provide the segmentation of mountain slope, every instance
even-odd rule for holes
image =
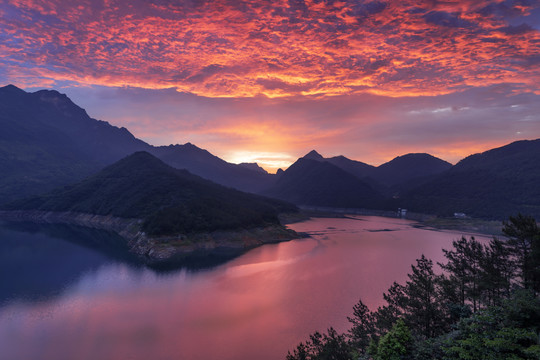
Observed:
[[[238,164],[239,166],[253,170],[261,173],[268,174],[268,173],[265,169],[258,165],[256,162],[250,163],[245,162],[243,163]]]
[[[325,161],[319,161],[305,158],[301,158],[282,173],[274,185],[263,194],[290,201],[299,205],[305,205],[335,207],[362,208],[378,207],[383,197],[370,186],[353,175]]]
[[[225,185],[250,191],[257,191],[273,180],[272,176],[221,160],[208,152],[191,144],[154,147],[136,138],[126,129],[113,126],[106,122],[90,118],[84,109],[77,106],[65,95],[53,90],[43,90],[32,93],[28,93],[12,85],[0,88],[0,168],[2,172],[0,179],[0,204],[19,198],[48,191],[58,186],[75,182],[136,151],[148,151],[175,167],[187,169],[196,174]]]
[[[182,145],[176,145],[153,147],[148,151],[166,163],[178,169],[186,169],[195,174],[223,185],[250,192],[257,192],[270,185],[273,180],[273,176],[267,173],[252,169],[239,165],[229,163],[212,154],[206,150],[200,148],[190,143]]]
[[[143,219],[142,229],[152,235],[175,234],[226,229],[247,228],[279,223],[277,214],[284,211],[294,211],[295,207],[287,203],[230,189],[193,175],[186,171],[173,168],[146,152],[136,152],[75,185],[56,190],[48,194],[17,201],[3,207],[7,210],[21,210],[68,211],[99,215],[108,215],[124,218],[136,218]]]
[[[327,158],[326,161],[360,178],[365,178],[372,177],[374,172],[377,170],[374,166],[362,162],[349,159],[343,156],[335,156],[337,157]]]
[[[432,212],[444,215],[451,215],[455,212],[463,212],[472,216],[488,218],[503,219],[520,212],[540,218],[540,139],[529,141],[518,141],[505,146],[467,157],[450,169],[434,179],[411,191],[405,196],[403,205],[415,211]]]
[[[409,182],[414,179],[435,175],[443,172],[451,168],[452,164],[428,154],[422,153],[412,153],[397,157],[392,160],[377,167],[371,175],[375,180],[380,182],[387,186],[393,186]]]
[[[39,106],[40,102],[39,98],[12,86],[0,88],[0,166],[2,173],[0,180],[0,202],[8,201],[18,197],[50,190],[54,187],[81,179],[99,168],[99,164],[86,154],[80,150],[75,142],[69,135],[59,131],[44,118],[42,114],[47,113],[46,104]]]

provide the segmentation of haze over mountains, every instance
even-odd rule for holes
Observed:
[[[183,169],[214,182],[244,191],[263,194],[303,205],[338,207],[386,209],[393,210],[400,206],[419,212],[447,215],[459,212],[486,218],[504,218],[518,211],[540,216],[540,176],[537,165],[540,161],[540,140],[518,142],[480,154],[470,156],[454,165],[427,154],[405,154],[377,167],[340,156],[325,158],[313,150],[287,169],[270,175],[256,164],[231,164],[192,144],[163,146],[156,147],[136,138],[126,129],[113,126],[106,122],[93,119],[66,96],[54,90],[45,90],[29,93],[10,85],[0,89],[0,166],[2,173],[0,180],[0,204],[32,195],[42,194],[58,187],[74,183],[135,152],[144,151],[155,156],[174,168]]]

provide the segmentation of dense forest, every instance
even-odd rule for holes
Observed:
[[[136,152],[76,184],[59,188],[46,194],[12,202],[0,207],[5,210],[32,210],[79,213],[141,219],[141,230],[152,236],[185,234],[223,230],[249,229],[279,224],[278,214],[284,212],[294,212],[298,209],[294,205],[281,201],[243,192],[216,184],[192,174],[185,170],[174,169],[147,152]]]
[[[433,262],[422,255],[416,262],[405,284],[394,283],[383,296],[386,304],[371,312],[361,300],[354,306],[352,316],[348,318],[352,326],[347,333],[338,333],[333,327],[323,334],[316,332],[287,355],[287,360],[342,360],[363,359],[386,360],[411,359],[417,360],[438,359],[484,359],[497,360],[540,359],[540,229],[534,218],[520,214],[503,223],[504,240],[494,238],[487,244],[483,244],[471,237],[454,240],[452,250],[443,250],[446,262],[439,264],[444,273],[436,275]]]

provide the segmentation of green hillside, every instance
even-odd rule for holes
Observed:
[[[74,185],[65,187],[44,195],[13,202],[3,207],[8,210],[23,210],[68,211],[125,218],[142,218],[142,230],[151,235],[167,235],[219,230],[256,227],[279,223],[277,216],[280,212],[296,211],[294,206],[284,202],[242,192],[210,182],[183,170],[174,169],[148,153],[144,152],[137,152]]]

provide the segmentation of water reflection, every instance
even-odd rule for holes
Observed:
[[[88,266],[65,284],[61,295],[36,302],[12,301],[0,308],[0,347],[3,357],[10,359],[203,359],[283,359],[287,351],[312,332],[332,326],[344,331],[348,326],[346,319],[359,297],[372,308],[380,304],[382,294],[394,280],[404,281],[411,264],[423,253],[435,261],[442,260],[441,248],[448,246],[462,234],[415,229],[405,220],[361,217],[357,219],[319,219],[293,225],[294,230],[312,233],[314,237],[260,247],[226,263],[203,271],[181,270],[174,272],[162,273],[109,258],[99,258],[97,254],[63,253],[65,257],[76,258]],[[34,271],[36,282],[48,281],[49,271]],[[52,241],[53,237],[44,238],[40,241]],[[55,250],[44,253],[54,256]],[[54,261],[62,262],[59,255]]]
[[[27,301],[42,301],[61,294],[65,289],[75,284],[87,274],[95,272],[103,266],[113,263],[125,264],[135,273],[147,267],[141,259],[129,252],[125,240],[116,233],[73,225],[53,224],[40,224],[20,222],[0,222],[0,298],[0,304],[20,299]],[[224,263],[234,257],[230,255],[219,256],[195,257],[168,264],[153,265],[149,267],[156,272],[176,272],[182,269],[197,271],[208,269]]]

